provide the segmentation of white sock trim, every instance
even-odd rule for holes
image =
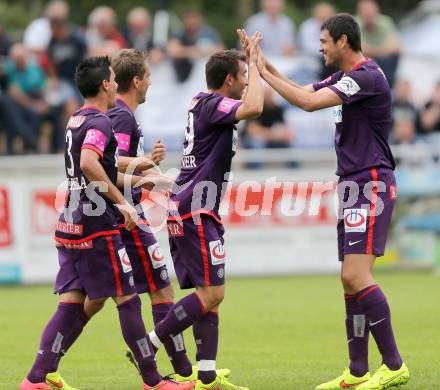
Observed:
[[[216,361],[214,360],[200,360],[198,363],[198,370],[201,371],[215,371],[216,369]]]
[[[159,350],[163,343],[160,340],[156,334],[155,331],[151,331],[149,334],[149,337],[152,344]]]

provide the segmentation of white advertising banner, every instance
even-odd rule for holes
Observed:
[[[238,170],[226,195],[221,210],[225,228],[225,244],[228,275],[268,275],[272,274],[336,272],[340,267],[337,260],[334,203],[334,177],[329,170],[315,169],[278,170],[273,172],[263,169],[256,171]],[[62,156],[40,157],[22,158],[19,164],[8,163],[0,165],[0,283],[36,283],[53,282],[58,269],[57,254],[53,238],[55,225],[58,217],[55,205],[63,202],[63,195],[56,199],[57,190],[64,180]],[[170,260],[165,225],[157,235],[169,264]],[[153,207],[147,217],[158,224],[159,214]]]

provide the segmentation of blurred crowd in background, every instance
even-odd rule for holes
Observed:
[[[133,8],[126,14],[124,26],[118,25],[116,11],[106,5],[97,6],[88,16],[86,25],[80,26],[71,22],[69,4],[62,0],[52,0],[47,4],[43,15],[29,23],[19,40],[11,38],[4,26],[0,27],[0,154],[58,153],[63,150],[65,125],[70,115],[82,105],[82,99],[75,85],[74,76],[76,65],[86,56],[115,54],[120,48],[132,47],[149,52],[149,61],[154,67],[166,62],[172,64],[174,81],[176,88],[185,83],[191,75],[196,60],[203,59],[225,47],[222,36],[204,20],[203,14],[198,9],[187,9],[179,15],[178,27],[170,31],[166,13],[162,15],[165,23],[152,23],[153,17],[147,8],[139,6]],[[383,14],[378,4],[372,0],[358,0],[356,17],[361,27],[363,52],[381,66],[389,81],[394,95],[392,144],[426,143],[426,135],[440,132],[440,70],[438,75],[439,81],[428,94],[429,98],[422,101],[415,96],[411,80],[398,77],[398,69],[402,43],[398,28],[390,16]],[[305,55],[314,58],[320,67],[311,81],[326,78],[333,70],[324,68],[319,51],[320,26],[325,19],[339,11],[332,4],[325,2],[317,3],[309,11],[310,17],[297,25],[284,12],[284,0],[260,0],[258,12],[249,16],[244,25],[249,35],[258,30],[264,34],[262,49],[269,56],[292,58]],[[285,118],[286,105],[267,88],[265,95],[265,106],[262,116],[245,124],[241,130],[241,146],[245,148],[280,148],[293,146],[298,126]]]

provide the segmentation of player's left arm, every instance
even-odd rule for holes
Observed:
[[[125,188],[125,184],[131,187],[141,187],[149,191],[154,190],[162,192],[170,191],[175,183],[172,179],[164,175],[156,174],[158,175],[139,176],[135,175],[131,175],[118,172],[117,183],[118,188]]]
[[[282,80],[271,73],[267,69],[263,69],[260,73],[262,77],[268,84],[291,104],[304,110],[310,112],[325,108],[341,105],[343,101],[338,95],[329,88],[323,88],[317,91],[310,91]]]

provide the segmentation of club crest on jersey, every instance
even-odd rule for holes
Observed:
[[[344,228],[346,233],[351,232],[366,232],[367,213],[367,209],[344,209]]]
[[[215,240],[217,241],[213,241],[209,242],[209,245],[211,257],[211,262],[213,265],[217,265],[224,264],[225,262],[225,255],[226,257],[225,250],[223,244],[221,240]]]
[[[161,251],[161,249],[159,243],[157,243],[148,247],[148,250],[152,264],[154,269],[156,269],[160,268],[165,265],[165,258]]]
[[[71,129],[80,127],[84,122],[86,118],[87,117],[83,116],[79,115],[80,116],[74,116],[70,117],[69,122],[68,120],[67,128],[71,128]]]
[[[118,250],[118,252],[119,258],[121,262],[124,274],[125,273],[127,273],[133,270],[132,269],[131,263],[128,256],[125,248],[122,248]]]
[[[360,91],[360,87],[353,78],[352,78],[348,76],[343,76],[334,86],[334,87],[344,94],[348,97],[349,97],[355,94]]]

